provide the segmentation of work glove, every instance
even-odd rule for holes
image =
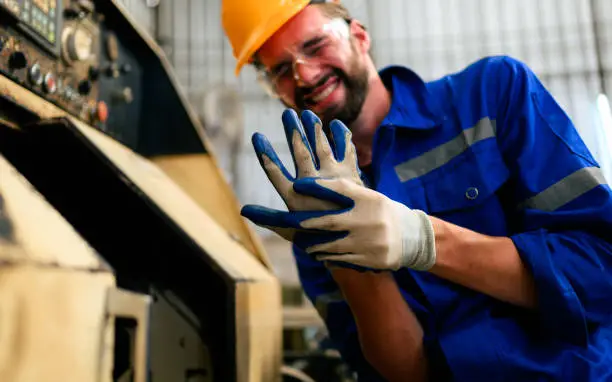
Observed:
[[[403,267],[424,271],[430,269],[435,263],[436,257],[434,231],[428,216],[420,210],[413,210],[402,204],[392,200],[380,193],[341,178],[330,179],[314,178],[296,180],[292,188],[298,194],[324,200],[340,206],[342,208],[325,211],[300,211],[288,212],[269,209],[262,209],[248,216],[256,224],[271,227],[274,231],[291,230],[304,233],[302,242],[296,244],[319,260],[349,263],[366,268],[382,270],[396,270]]]
[[[295,167],[296,176],[291,175],[280,160],[272,146],[263,134],[255,133],[252,138],[252,142],[259,161],[267,176],[283,200],[289,211],[325,211],[340,208],[329,201],[298,194],[293,189],[293,184],[296,180],[311,177],[327,177],[342,178],[359,185],[364,185],[357,163],[357,158],[355,148],[351,140],[351,132],[341,121],[332,121],[329,126],[333,144],[329,142],[324,132],[320,119],[310,111],[304,111],[301,115],[301,120],[293,109],[287,109],[283,112],[282,120],[286,137]],[[267,209],[259,206],[248,205],[243,207],[242,214],[247,218]],[[268,227],[289,240],[293,241],[294,230],[285,230],[279,226]]]
[[[375,269],[396,269],[405,266],[420,270],[429,269],[435,262],[435,248],[431,223],[423,212],[411,209],[365,187],[358,168],[355,149],[351,141],[350,131],[340,121],[334,121],[329,125],[333,142],[328,142],[319,119],[309,111],[302,113],[303,128],[293,110],[287,110],[283,115],[283,123],[296,169],[297,177],[292,177],[279,160],[271,146],[262,134],[256,134],[253,138],[253,143],[259,159],[267,175],[287,205],[289,212],[274,210],[259,206],[248,205],[242,208],[242,215],[258,225],[272,230],[322,261]]]
[[[349,129],[340,121],[332,121],[329,126],[330,142],[324,132],[320,119],[310,111],[304,111],[301,115],[301,122],[296,112],[287,108],[282,115],[282,120],[286,137],[295,167],[295,176],[289,173],[264,135],[256,132],[251,139],[259,161],[267,176],[290,211],[327,211],[341,208],[329,201],[298,194],[293,189],[293,183],[298,179],[317,177],[342,178],[359,185],[365,185],[366,181],[362,178],[358,165],[356,151],[351,139],[352,135]],[[327,241],[342,237],[344,234],[319,232],[315,237],[308,232],[272,223],[272,226],[260,225],[273,231],[291,242],[298,248],[303,248],[321,241]],[[267,214],[268,208],[248,204],[241,211],[242,215],[252,220],[261,214]],[[346,263],[337,263],[333,261],[324,261],[326,267],[340,266],[360,271],[376,271]]]
[[[321,121],[313,112],[306,110],[301,115],[301,120],[293,109],[286,109],[282,115],[283,126],[296,171],[295,177],[290,174],[278,157],[275,151],[265,136],[256,132],[251,139],[259,161],[267,176],[287,206],[289,210],[329,209],[331,205],[327,202],[295,194],[291,187],[296,179],[311,177],[326,177],[345,178],[357,184],[363,185],[357,159],[355,148],[351,140],[351,132],[342,122],[335,120],[330,123],[329,127],[333,142],[331,145],[324,132]]]

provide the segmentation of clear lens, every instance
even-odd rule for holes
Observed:
[[[257,71],[257,81],[262,88],[270,97],[275,98],[281,98],[277,91],[275,84],[271,80],[267,74],[265,70],[259,69]]]
[[[274,67],[257,69],[258,82],[270,96],[277,98],[283,97],[287,91],[291,91],[293,85],[301,80],[299,73],[298,66],[320,67],[326,63],[333,62],[343,47],[347,46],[346,42],[348,41],[350,34],[349,26],[346,20],[340,18],[334,19],[306,35],[296,46],[286,48],[286,60],[276,63]]]

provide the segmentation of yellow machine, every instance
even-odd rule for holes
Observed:
[[[200,123],[186,101],[160,48],[142,32],[116,0],[0,0],[0,271],[0,382],[134,382],[273,381],[281,380],[282,318],[280,286],[256,237],[239,215],[239,207],[232,191],[223,178]]]

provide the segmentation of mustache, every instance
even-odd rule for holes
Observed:
[[[334,69],[332,72],[324,76],[315,84],[311,86],[305,87],[296,87],[294,97],[295,102],[299,107],[303,109],[306,105],[305,99],[313,93],[315,89],[323,85],[330,79],[337,76],[342,83],[347,83],[347,76],[342,70],[338,69]]]
[[[328,74],[319,80],[315,85],[308,87],[298,87],[296,90],[296,96],[305,97],[309,95],[317,88],[321,86],[327,82],[330,78],[334,76],[333,74]]]

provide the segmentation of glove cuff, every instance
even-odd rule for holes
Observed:
[[[415,209],[408,212],[403,218],[408,221],[402,222],[404,232],[403,237],[403,249],[402,258],[404,263],[403,266],[420,271],[427,271],[432,268],[436,261],[435,239],[435,235],[432,224],[427,214],[420,210]]]
[[[422,266],[420,270],[427,271],[435,265],[436,261],[435,233],[433,228],[433,224],[426,213],[417,209],[415,212],[420,218],[422,222],[421,226],[422,230],[422,241],[421,252],[418,257],[419,258],[424,260]]]

